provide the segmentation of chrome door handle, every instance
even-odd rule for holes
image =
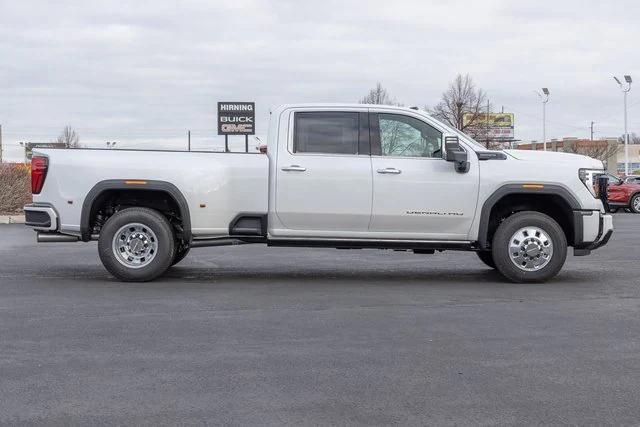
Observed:
[[[282,167],[281,170],[284,171],[291,171],[302,172],[306,171],[306,168],[298,165],[290,165],[292,166]]]
[[[394,168],[385,168],[383,169],[379,169],[378,168],[377,173],[384,174],[400,174],[401,172],[401,170]]]

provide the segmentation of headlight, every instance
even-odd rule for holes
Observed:
[[[598,184],[597,180],[598,176],[604,174],[604,170],[600,169],[579,169],[579,178],[582,182],[595,198],[599,198],[598,189]]]

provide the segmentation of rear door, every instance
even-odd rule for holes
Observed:
[[[290,111],[288,119],[289,123],[286,143],[279,143],[276,167],[275,213],[280,224],[271,232],[275,236],[351,237],[367,230],[371,213],[372,191],[372,177],[369,142],[368,115],[365,108],[336,111],[299,109]]]
[[[373,110],[370,116],[372,149],[373,202],[370,232],[385,233],[386,237],[435,240],[441,239],[454,240],[466,240],[474,217],[478,195],[479,177],[478,159],[469,148],[470,171],[466,173],[457,173],[452,163],[443,159],[443,142],[446,129],[440,129],[417,113],[413,116],[410,112]]]

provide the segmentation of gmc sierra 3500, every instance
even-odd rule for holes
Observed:
[[[403,249],[426,254],[444,250],[475,251],[483,262],[515,282],[544,281],[556,275],[565,263],[568,245],[573,247],[575,255],[585,255],[607,243],[613,231],[612,216],[606,212],[606,182],[599,178],[604,172],[602,162],[588,157],[562,153],[512,150],[490,151],[460,132],[418,110],[378,105],[284,105],[271,113],[267,154],[83,149],[67,150],[35,149],[32,164],[33,203],[25,206],[27,226],[35,228],[39,242],[84,241],[98,240],[99,255],[107,270],[122,281],[152,281],[185,256],[191,248],[255,242],[272,246]]]

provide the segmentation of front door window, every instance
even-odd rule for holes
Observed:
[[[378,114],[379,123],[381,150],[382,156],[397,157],[413,157],[442,158],[442,133],[426,123],[413,117],[394,114]]]

